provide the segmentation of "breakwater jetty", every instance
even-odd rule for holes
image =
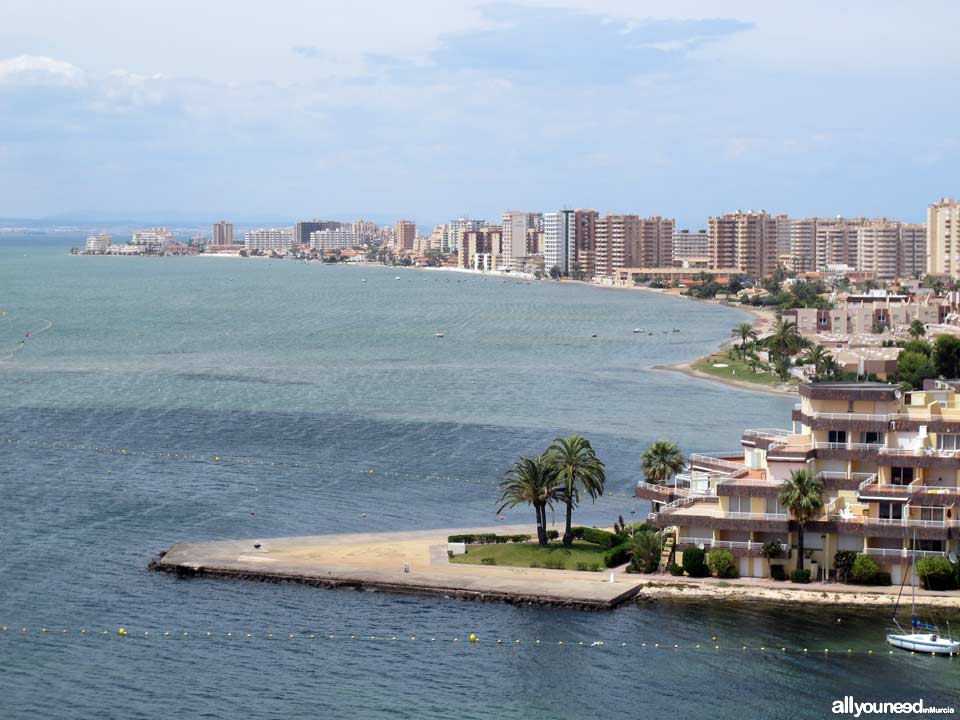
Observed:
[[[459,599],[550,606],[588,610],[608,610],[637,597],[643,582],[641,576],[616,573],[612,584],[608,572],[601,573],[518,567],[451,564],[447,555],[447,535],[469,532],[531,532],[529,526],[329,535],[271,538],[176,544],[150,564],[151,569],[187,577],[227,578],[268,582],[293,582],[324,588],[342,588],[447,597]]]

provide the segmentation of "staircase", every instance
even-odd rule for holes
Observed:
[[[677,527],[669,527],[664,530],[665,535],[665,539],[658,568],[658,573],[663,573],[667,572],[669,567],[673,561],[674,556],[676,535]]]

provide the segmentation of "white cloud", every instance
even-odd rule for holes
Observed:
[[[7,84],[29,86],[57,86],[78,87],[84,84],[85,78],[82,70],[68,62],[54,59],[46,56],[22,55],[0,61],[0,84]]]

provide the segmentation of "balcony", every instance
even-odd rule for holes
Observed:
[[[710,452],[694,453],[689,456],[689,466],[692,468],[703,468],[707,470],[717,470],[729,474],[743,469],[747,466],[741,461],[730,459],[736,457],[742,457],[742,451],[722,451],[720,452]]]
[[[905,549],[885,548],[871,548],[869,547],[864,549],[864,554],[880,558],[884,561],[897,564],[908,564],[912,561],[913,557],[923,558],[924,557],[946,557],[947,553],[942,551],[909,550]]]
[[[710,538],[679,537],[675,546],[679,549],[686,547],[698,547],[702,545],[705,550],[714,550],[723,549],[728,550],[737,557],[760,557],[764,543],[756,541],[742,541],[714,540]],[[782,540],[784,548],[778,558],[790,558],[790,550]]]
[[[827,471],[822,471],[816,474],[816,478],[823,484],[825,489],[829,491],[850,490],[855,490],[867,483],[876,482],[877,477],[876,473],[851,473]]]
[[[650,513],[648,519],[659,527],[670,525],[692,525],[725,530],[787,531],[789,519],[786,513],[725,512],[720,508],[718,496],[685,497],[681,498],[664,506],[658,513]]]

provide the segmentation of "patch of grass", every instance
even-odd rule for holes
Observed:
[[[755,372],[745,361],[738,359],[732,359],[722,353],[702,358],[691,364],[694,369],[719,378],[738,380],[768,386],[783,384],[781,380],[774,374],[759,370]],[[723,364],[727,367],[714,367],[715,364]]]
[[[543,547],[534,542],[522,543],[475,545],[467,546],[467,554],[457,555],[450,559],[452,563],[468,564],[501,565],[519,567],[539,567],[574,570],[583,568],[592,571],[603,566],[603,555],[607,548],[584,542],[574,542],[570,548],[564,548],[560,542],[555,542]]]

